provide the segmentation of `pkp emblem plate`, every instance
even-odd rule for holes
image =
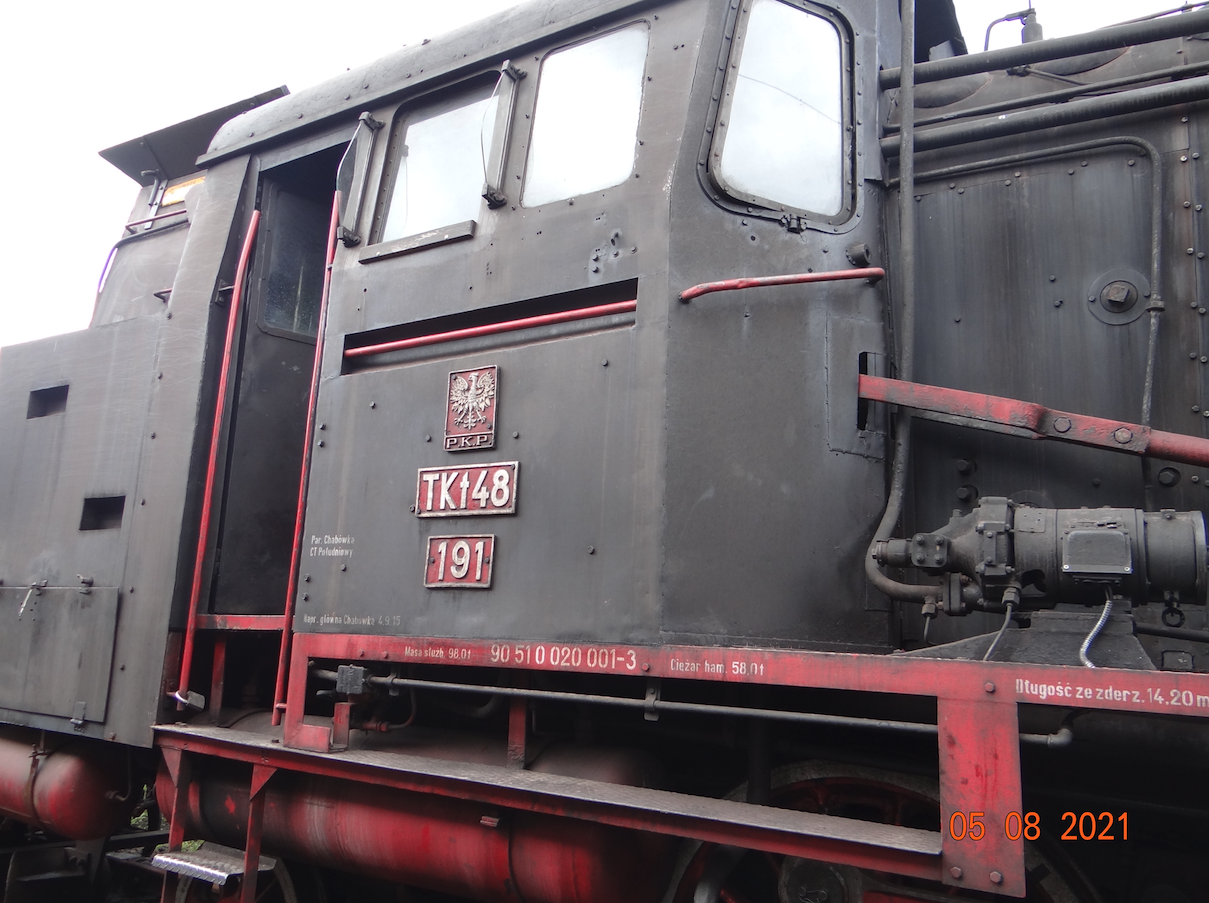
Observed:
[[[499,388],[499,374],[496,365],[481,368],[451,372],[449,376],[444,445],[446,451],[489,449],[494,447],[497,404]]]

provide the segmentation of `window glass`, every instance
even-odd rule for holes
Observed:
[[[649,30],[643,22],[606,35],[550,54],[543,63],[538,88],[523,204],[531,207],[610,187],[625,181],[633,171]]]
[[[752,0],[745,30],[742,34],[737,73],[729,79],[716,134],[721,147],[715,178],[727,193],[744,200],[780,205],[831,216],[839,213],[844,205],[844,145],[842,55],[839,31],[829,20],[776,0]]]
[[[395,180],[380,241],[386,241],[478,218],[482,199],[481,194],[484,182],[484,155],[490,148],[494,126],[496,97],[492,96],[435,113],[421,113],[409,120],[403,134]]]
[[[265,283],[262,317],[264,326],[313,337],[316,333],[326,261],[326,243],[331,208],[275,187],[271,196],[272,225],[269,236],[269,268]]]

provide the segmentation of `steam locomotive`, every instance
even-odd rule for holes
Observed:
[[[968,55],[948,3],[896,0],[554,0],[520,7],[297,94],[273,91],[102,152],[142,188],[105,272],[88,330],[3,349],[0,369],[0,853],[6,902],[148,896],[165,900],[874,903],[1020,898],[1051,903],[1192,903],[1209,895],[1206,494],[1209,490],[1208,214],[1209,11],[1188,8],[1083,35]]]

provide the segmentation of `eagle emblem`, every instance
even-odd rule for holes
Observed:
[[[487,367],[450,373],[446,429],[446,450],[455,451],[494,447],[495,405],[498,388],[498,374],[496,366]]]
[[[486,421],[485,411],[491,404],[495,396],[495,381],[490,371],[472,371],[469,376],[469,380],[458,374],[453,374],[450,391],[450,406],[454,416],[453,422],[464,429],[471,430],[478,424]]]

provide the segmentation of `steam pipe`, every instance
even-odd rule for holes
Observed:
[[[994,51],[923,63],[915,67],[914,83],[923,83],[983,72],[997,71],[1019,66],[1202,33],[1209,30],[1209,11],[1199,11],[1156,20],[1114,26],[1079,35],[1036,42]],[[907,63],[904,59],[903,69],[886,69],[879,75],[879,88],[886,89],[897,87]]]
[[[1209,98],[1209,76],[1200,76],[1171,83],[1124,91],[1104,97],[1083,99],[1047,108],[1002,115],[993,119],[928,129],[920,132],[915,143],[918,151],[931,150],[1052,128],[1116,116],[1149,111],[1163,107],[1195,102]],[[901,153],[900,144],[895,138],[882,138],[879,143],[882,153],[891,158]]]
[[[898,260],[902,298],[900,306],[902,313],[898,339],[898,373],[900,380],[913,381],[915,318],[915,161],[914,98],[915,0],[902,0],[900,7],[902,26],[901,61],[901,82],[898,98],[901,114],[901,127],[897,142],[900,169],[899,210],[900,239]],[[921,603],[935,598],[939,590],[935,587],[905,584],[894,580],[882,572],[873,554],[877,544],[890,538],[901,513],[909,465],[912,415],[910,409],[900,409],[896,418],[893,466],[887,504],[865,557],[866,577],[878,591],[890,598]]]

